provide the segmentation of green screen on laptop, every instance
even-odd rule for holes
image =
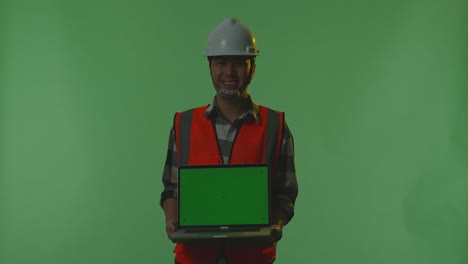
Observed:
[[[179,223],[180,227],[189,226],[262,225],[269,225],[269,186],[268,169],[267,165],[245,166],[224,166],[193,166],[187,167],[183,166],[179,168]]]

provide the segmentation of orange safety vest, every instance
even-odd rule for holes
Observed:
[[[257,120],[246,120],[241,126],[237,133],[232,149],[230,164],[253,163],[270,163],[270,177],[274,176],[279,156],[284,120],[284,113],[272,110],[263,106],[259,106],[260,113]],[[209,116],[204,115],[207,105],[176,114],[174,120],[175,136],[179,165],[220,164],[224,163],[219,149],[215,126]],[[271,263],[275,258],[277,248],[245,247],[230,247],[225,250],[229,264],[246,264],[250,263],[254,264]],[[211,247],[177,244],[174,250],[178,262],[184,264],[215,264],[220,249]],[[271,192],[275,192],[274,180]]]

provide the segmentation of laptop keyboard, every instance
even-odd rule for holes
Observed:
[[[226,230],[212,229],[200,229],[186,230],[185,233],[193,233],[218,232],[243,232],[252,231],[250,232],[260,231],[260,228],[235,228],[233,229]]]

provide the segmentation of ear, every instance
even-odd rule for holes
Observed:
[[[209,67],[211,70],[211,57],[207,57]]]
[[[251,60],[251,74],[250,79],[253,79],[255,73],[256,67],[255,60]]]

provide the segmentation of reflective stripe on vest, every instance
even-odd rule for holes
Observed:
[[[233,164],[246,163],[269,163],[271,168],[271,172],[275,171],[277,159],[279,155],[284,118],[284,113],[275,111],[265,107],[259,106],[260,111],[257,122],[249,120],[243,123],[237,133],[232,149],[231,157],[229,163]],[[180,113],[176,114],[174,122],[177,152],[180,165],[187,164],[222,164],[223,162],[217,140],[215,127],[210,117],[204,115],[208,106],[203,106]]]

